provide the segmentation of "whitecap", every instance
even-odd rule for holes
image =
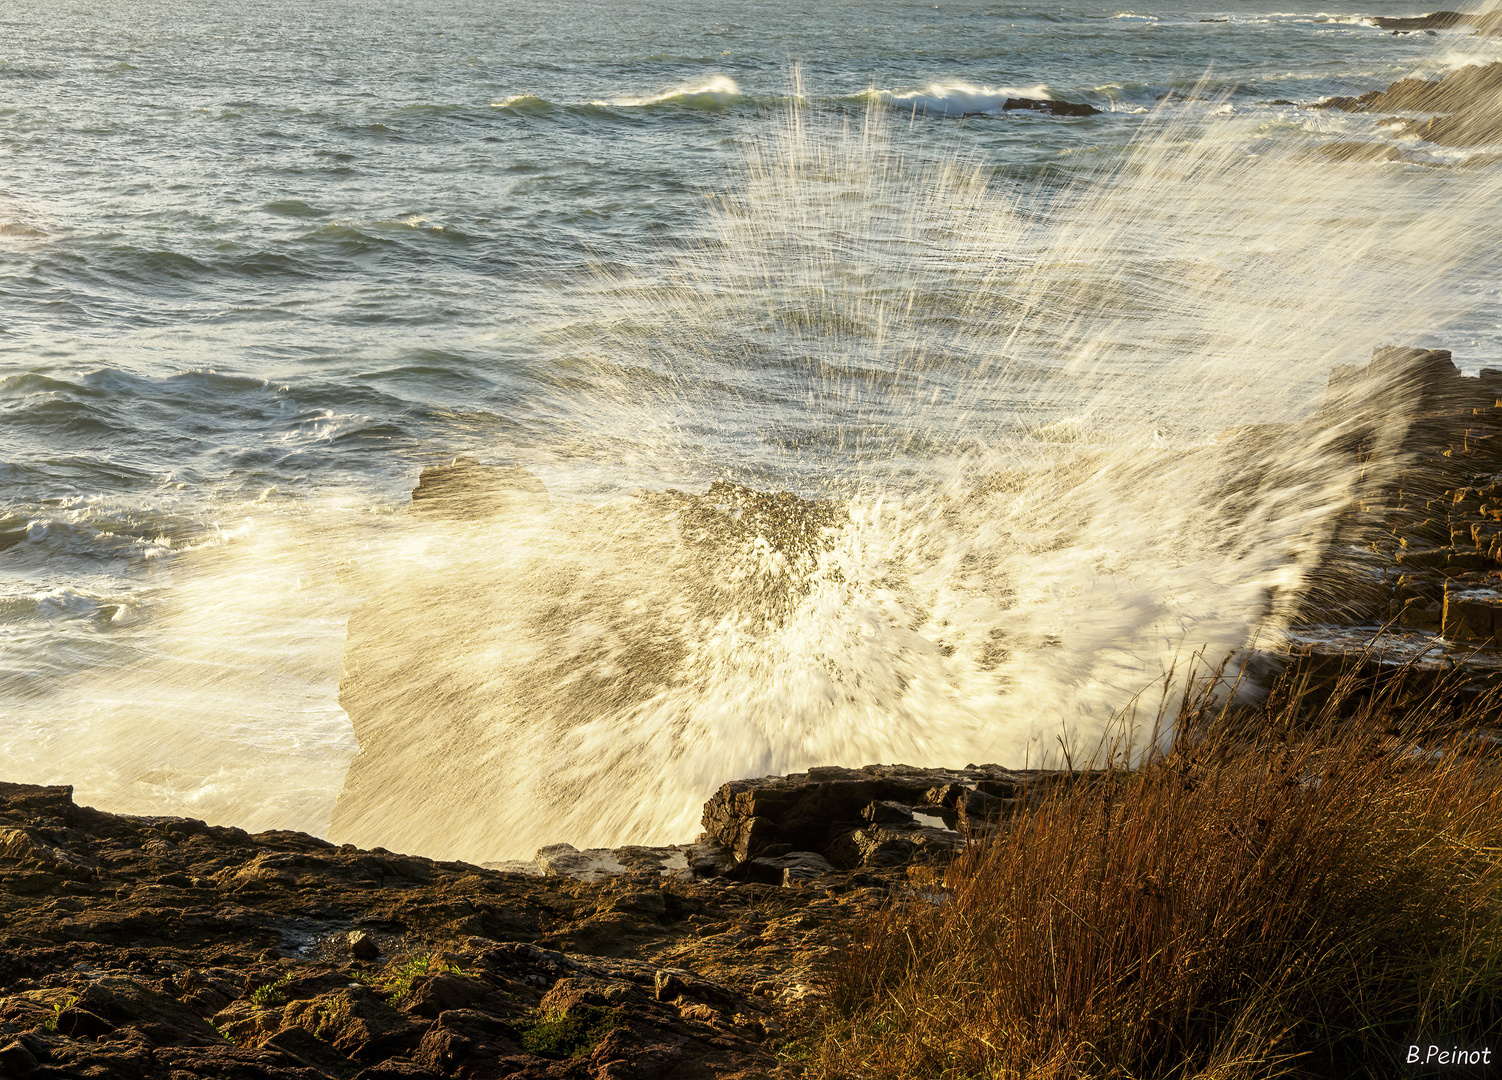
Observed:
[[[978,86],[963,82],[934,82],[923,89],[903,91],[873,90],[864,95],[898,111],[949,116],[998,115],[1005,109],[1007,101],[1019,99],[1054,100],[1046,85],[1040,83],[1030,87],[1000,87]]]
[[[713,75],[705,81],[681,85],[652,96],[643,97],[627,96],[592,102],[597,106],[620,107],[638,107],[671,104],[694,108],[718,108],[731,104],[742,95],[738,86],[729,76]]]
[[[59,587],[47,591],[35,597],[36,611],[37,615],[44,618],[69,618],[90,617],[99,613],[106,602],[103,597],[88,592],[69,587]]]
[[[491,107],[511,110],[521,112],[541,112],[553,107],[553,103],[538,95],[529,93],[512,95],[501,102],[491,102]]]

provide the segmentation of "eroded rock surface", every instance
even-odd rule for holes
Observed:
[[[1502,419],[1502,370],[1482,369],[1477,376],[1462,376],[1446,350],[1378,349],[1369,365],[1334,369],[1322,412],[1329,414],[1407,409],[1413,417],[1401,434],[1397,468],[1361,488],[1338,521],[1326,559],[1293,626],[1294,643],[1286,654],[1313,700],[1341,686],[1352,705],[1369,693],[1390,692],[1457,715],[1502,681]],[[1360,420],[1353,424],[1359,456],[1372,453]]]
[[[1331,377],[1331,395],[1337,402],[1362,381],[1390,381],[1397,366],[1406,364],[1420,376],[1406,384],[1405,392],[1418,402],[1403,442],[1404,466],[1391,481],[1368,492],[1346,515],[1373,525],[1364,555],[1353,565],[1370,589],[1368,619],[1404,628],[1441,633],[1447,640],[1502,647],[1499,629],[1490,617],[1492,597],[1502,591],[1502,393],[1502,369],[1484,369],[1475,377],[1462,377],[1445,350],[1379,350],[1368,369],[1338,369]]]
[[[731,781],[723,785],[704,807],[703,823],[707,838],[727,847],[738,863],[728,874],[777,883],[802,875],[801,866],[817,859],[842,869],[904,865],[922,860],[941,861],[972,836],[983,834],[1019,807],[1058,784],[1074,782],[1091,774],[1052,770],[1008,770],[996,765],[973,765],[961,770],[872,765],[859,769],[824,767],[785,776]]]
[[[787,1029],[817,995],[818,964],[842,943],[853,921],[905,881],[902,870],[822,873],[784,889],[653,868],[651,858],[590,883],[560,873],[538,876],[353,848],[290,832],[247,833],[187,819],[119,817],[74,804],[70,790],[0,783],[0,1075],[10,1078],[350,1080],[399,1077],[708,1078],[793,1076],[799,1069],[783,1052]]]

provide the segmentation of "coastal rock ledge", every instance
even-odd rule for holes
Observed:
[[[869,765],[859,770],[825,766],[786,776],[732,781],[723,785],[706,805],[702,819],[706,840],[722,845],[730,859],[725,872],[731,876],[778,885],[808,874],[797,862],[813,856],[832,870],[904,865],[946,857],[964,842],[964,836],[986,835],[1001,819],[1058,784],[1074,782],[1091,774],[1054,770],[1007,770],[995,765],[969,765],[963,770],[926,769],[900,765]]]
[[[796,1036],[820,997],[823,965],[847,947],[856,924],[894,895],[939,888],[932,862],[1070,774],[973,766],[958,771],[874,765],[861,770],[831,768],[725,784],[704,809],[707,833],[696,845],[590,853],[555,844],[530,863],[480,866],[356,848],[285,830],[254,834],[186,818],[118,816],[75,804],[71,788],[0,783],[0,1077],[114,1080],[409,1080],[510,1077],[566,1080],[746,1080],[800,1075]]]

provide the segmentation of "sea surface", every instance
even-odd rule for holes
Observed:
[[[866,0],[521,4],[511,0],[201,0],[11,0],[0,13],[0,780],[75,784],[79,800],[113,810],[326,832],[356,740],[338,691],[349,614],[391,596],[392,577],[462,575],[442,602],[509,612],[539,603],[538,560],[595,585],[551,592],[525,653],[552,678],[507,700],[551,702],[581,667],[630,680],[634,601],[679,666],[625,704],[592,697],[516,752],[530,776],[582,768],[618,802],[660,801],[661,813],[601,804],[551,824],[541,794],[474,857],[523,853],[535,842],[691,839],[696,805],[723,779],[821,764],[1037,762],[1075,736],[1095,738],[1196,651],[1213,657],[1278,631],[1276,598],[1297,594],[1324,526],[1356,482],[1320,447],[1276,447],[1276,488],[1230,507],[1218,442],[1229,427],[1308,416],[1334,364],[1361,364],[1380,343],[1451,348],[1463,370],[1502,365],[1497,158],[1396,136],[1374,116],[1312,109],[1322,99],[1502,58],[1502,39],[1381,32],[1366,18],[1425,10],[1376,0],[1308,7]],[[839,534],[786,598],[762,612],[744,597],[672,615],[676,532],[641,506],[644,492],[705,491],[716,480],[846,505]],[[525,467],[547,486],[551,517],[484,535],[414,524],[406,506],[421,469],[460,456]],[[1401,160],[1339,162],[1319,148],[1349,141],[1397,146]],[[1008,97],[1089,103],[1088,118],[1003,109]],[[482,652],[476,685],[531,676]]]

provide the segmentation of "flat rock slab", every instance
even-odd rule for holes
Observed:
[[[921,855],[939,856],[963,844],[962,817],[980,827],[987,817],[997,818],[1060,784],[1083,781],[1096,774],[1063,770],[1009,770],[997,765],[970,765],[961,770],[918,768],[900,765],[869,765],[859,769],[823,767],[788,775],[726,782],[705,805],[702,822],[707,838],[725,846],[740,860],[777,857],[793,852],[813,852],[844,869],[909,861]],[[896,843],[911,847],[898,858]]]

